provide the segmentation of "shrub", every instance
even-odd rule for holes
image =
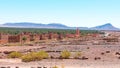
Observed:
[[[49,55],[44,51],[39,51],[41,52],[32,52],[25,55],[21,57],[22,61],[24,62],[37,61],[48,58]]]
[[[33,52],[32,52],[30,53],[29,53],[21,57],[22,61],[25,62],[35,61],[37,56],[37,53]]]
[[[81,56],[81,52],[76,52],[74,58],[77,59]]]
[[[8,57],[11,58],[20,58],[22,55],[22,53],[18,52],[13,52],[9,54]]]
[[[71,53],[69,51],[65,50],[61,52],[61,58],[66,59],[68,59],[70,57]]]
[[[31,56],[27,54],[27,55],[22,56],[21,58],[23,62],[28,62],[33,61],[33,60],[32,56]]]
[[[23,38],[22,36],[22,40],[25,41],[28,39],[24,36]]]
[[[44,51],[41,51],[37,53],[38,56],[44,59],[48,58],[49,57],[48,53]]]
[[[55,67],[51,67],[54,68],[59,68],[57,66],[53,66]]]

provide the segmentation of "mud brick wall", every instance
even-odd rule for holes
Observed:
[[[30,37],[31,33],[28,32],[24,32],[19,35],[20,37],[20,42],[30,42]],[[24,41],[23,39],[25,36],[26,40]]]
[[[39,41],[40,39],[40,35],[38,34],[34,34],[33,37],[34,41]]]
[[[8,43],[8,34],[4,34],[0,33],[0,44],[4,44]]]
[[[44,34],[46,33],[40,35],[40,40],[47,40],[49,38],[49,34]]]
[[[69,34],[69,33],[65,35],[52,32],[40,34],[33,34],[29,32],[23,32],[17,35],[12,35],[1,33],[0,34],[0,44],[13,43],[18,42],[22,43],[20,42],[24,42],[37,41],[42,40],[53,39],[57,39],[70,38],[79,38],[80,36],[80,31],[77,27],[76,32],[75,34]],[[24,36],[26,39],[27,40],[23,40]]]
[[[74,38],[75,36],[75,34],[66,34],[66,38]]]
[[[80,31],[77,27],[75,37],[80,37]]]
[[[20,42],[20,36],[18,35],[12,35],[8,36],[8,41],[9,43],[13,43]]]

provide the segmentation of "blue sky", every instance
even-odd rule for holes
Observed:
[[[92,27],[97,25],[101,25],[107,23],[112,23],[114,26],[119,27],[120,27],[119,22],[120,24],[120,0],[0,0],[0,23],[2,24],[8,22],[27,22],[42,23],[46,24],[51,23],[59,23],[64,24],[70,26],[74,26],[79,27],[77,26]]]

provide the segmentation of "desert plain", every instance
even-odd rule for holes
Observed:
[[[101,36],[95,37],[87,36],[89,37],[88,39],[84,39],[85,37],[74,39],[66,39],[57,41],[55,40],[47,40],[47,42],[38,43],[32,44],[24,44],[24,46],[1,46],[0,49],[0,67],[3,68],[51,68],[55,66],[57,66],[59,68],[120,68],[120,47],[119,38],[120,32],[113,32],[109,31],[111,32],[105,32],[107,33],[111,34],[110,35],[106,37]],[[11,58],[7,58],[7,54],[8,54],[13,51],[15,51],[23,53],[36,52],[41,50],[45,50],[44,51],[48,52],[48,53],[50,57],[52,56],[52,60],[51,58],[41,60],[42,61],[21,62],[23,61],[19,58],[14,58],[16,59]],[[60,54],[63,50],[66,50],[70,52],[71,54],[70,58],[66,59],[63,59],[59,58]],[[75,52],[80,52],[80,56],[76,58],[74,58],[75,54]]]

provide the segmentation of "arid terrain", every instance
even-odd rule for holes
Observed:
[[[49,68],[55,66],[55,65],[59,67],[60,68],[119,68],[120,66],[120,50],[119,39],[117,39],[119,41],[112,41],[116,39],[112,39],[108,39],[111,41],[107,42],[102,42],[105,41],[106,41],[106,39],[101,42],[101,37],[92,37],[94,38],[89,37],[89,39],[82,41],[81,38],[73,39],[66,39],[57,41],[55,40],[47,40],[47,42],[38,43],[32,44],[24,44],[24,46],[1,46],[0,49],[0,67],[13,68],[17,67],[22,68],[41,68],[39,67],[47,68],[45,67]],[[21,62],[23,61],[19,58],[14,58],[16,59],[11,58],[7,58],[7,55],[12,52],[15,51],[23,53],[36,52],[41,50],[43,50],[47,52],[51,58],[40,60],[42,61]],[[70,58],[68,59],[63,59],[59,58],[60,54],[63,50],[66,50],[70,52],[71,54]],[[119,38],[120,33],[119,32],[106,32],[112,35],[107,38],[111,37],[115,38],[117,34],[117,38]],[[75,59],[75,54],[76,52],[80,52],[80,56],[76,58]],[[98,42],[95,42],[96,41]]]
[[[0,0],[0,68],[120,68],[120,0]]]
[[[49,47],[44,48],[44,50],[48,51],[56,49],[58,49],[55,51],[60,51],[66,49],[72,52],[73,54],[76,51],[81,51],[81,58],[84,56],[85,57],[89,59],[47,59],[41,61],[33,62],[29,62],[27,63],[23,62],[22,63],[20,59],[0,59],[0,66],[3,67],[9,67],[7,66],[13,67],[13,68],[17,66],[18,67],[22,68],[26,68],[35,67],[36,68],[40,66],[42,67],[46,66],[44,67],[48,67],[52,66],[51,67],[55,65],[60,66],[60,67],[61,68],[61,66],[64,66],[64,68],[75,68],[73,67],[78,68],[109,68],[107,67],[112,68],[118,68],[120,67],[119,63],[120,65],[120,58],[119,54],[115,54],[118,52],[120,52],[120,46],[118,45],[92,45],[94,46],[90,45],[63,45],[59,46],[56,46],[51,48]],[[17,47],[13,46],[14,47],[10,46],[12,47],[1,47],[0,51],[7,50],[3,48],[7,48],[8,50],[12,50],[13,52],[12,48],[13,49],[17,51],[21,51],[23,49],[24,51],[26,47],[27,49],[25,50],[29,49],[27,50],[31,49],[34,49],[42,48],[42,46],[39,46],[36,48],[33,46],[15,46]],[[58,55],[56,54],[60,52],[58,52],[55,54]],[[50,53],[51,55],[51,52]]]

